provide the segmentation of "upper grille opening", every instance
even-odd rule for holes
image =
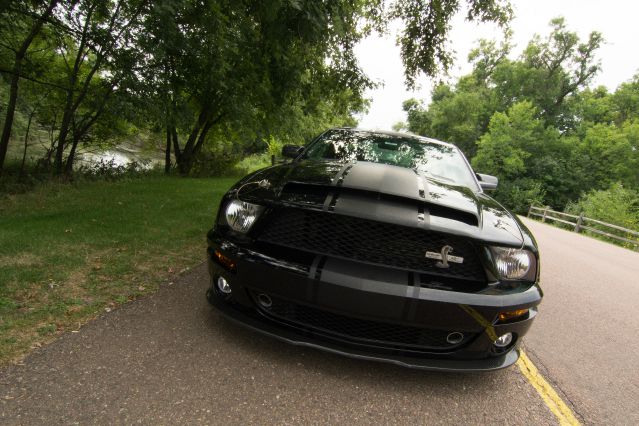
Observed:
[[[367,263],[465,280],[485,282],[485,274],[473,244],[469,241],[462,238],[403,226],[325,212],[292,208],[281,208],[267,217],[257,238],[260,241],[300,250]],[[437,260],[426,258],[426,251],[439,252],[446,244],[454,248],[451,254],[463,258],[463,263],[450,263],[449,269],[436,267]]]

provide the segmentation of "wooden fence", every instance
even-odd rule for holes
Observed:
[[[583,214],[575,215],[551,210],[549,206],[541,207],[531,205],[528,212],[528,218],[533,216],[540,217],[542,222],[549,220],[562,223],[572,227],[574,232],[578,233],[583,230],[628,243],[633,244],[636,250],[639,250],[639,236],[639,232],[583,216]],[[598,224],[609,232],[604,231],[600,229],[593,228],[591,224]],[[624,236],[616,235],[611,232],[619,232],[625,234]]]

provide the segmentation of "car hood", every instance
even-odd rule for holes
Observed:
[[[475,192],[466,186],[455,185],[432,179],[418,173],[414,170],[402,167],[362,161],[351,163],[331,161],[302,160],[266,168],[246,177],[236,185],[235,190],[240,189],[240,197],[249,201],[278,203],[325,210],[340,214],[460,235],[477,240],[510,246],[535,246],[532,238],[523,224],[512,214],[492,198],[480,192]],[[263,187],[246,184],[259,181],[267,181]]]

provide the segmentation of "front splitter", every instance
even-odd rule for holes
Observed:
[[[499,370],[513,365],[519,359],[519,354],[515,348],[500,356],[483,359],[458,360],[452,359],[439,359],[419,358],[385,355],[376,355],[350,348],[346,348],[324,342],[318,342],[307,336],[300,335],[291,330],[279,327],[266,321],[262,321],[230,306],[226,302],[213,298],[211,302],[226,318],[244,327],[293,345],[312,348],[352,358],[393,364],[408,368],[444,372],[482,372]]]

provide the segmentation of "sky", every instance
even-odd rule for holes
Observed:
[[[606,42],[597,52],[602,65],[602,70],[593,81],[591,86],[603,85],[613,92],[618,85],[632,78],[639,70],[639,57],[636,46],[639,36],[639,25],[636,20],[639,15],[639,2],[616,0],[511,0],[516,17],[511,23],[515,57],[520,53],[535,33],[545,37],[550,31],[549,23],[552,18],[563,16],[568,29],[576,32],[584,42],[591,31],[600,31]],[[366,96],[373,100],[367,113],[359,117],[359,128],[390,130],[394,123],[407,120],[402,108],[403,101],[412,97],[429,101],[434,80],[422,76],[418,80],[419,87],[413,92],[407,91],[404,84],[403,69],[399,48],[395,45],[396,29],[391,29],[390,34],[382,36],[375,34],[365,39],[355,48],[361,67],[368,76],[383,86],[368,92]],[[449,73],[451,81],[470,72],[472,68],[467,61],[467,55],[479,39],[502,39],[501,32],[495,25],[468,23],[461,14],[453,20],[450,36],[450,45],[456,55],[456,61]]]

